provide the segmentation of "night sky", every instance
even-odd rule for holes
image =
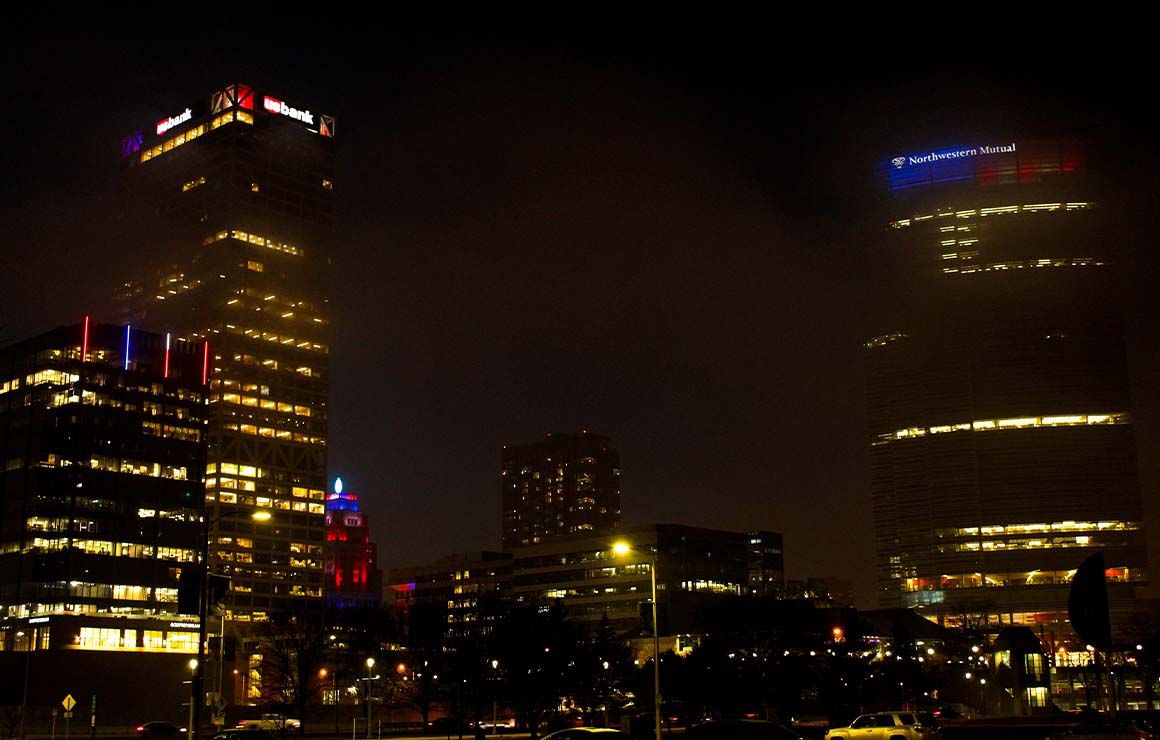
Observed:
[[[136,258],[117,244],[129,207],[116,201],[120,138],[234,81],[250,84],[338,117],[340,227],[333,261],[330,466],[369,513],[383,568],[416,564],[453,552],[500,546],[499,456],[501,445],[538,441],[547,433],[586,430],[611,436],[621,454],[624,522],[671,522],[731,529],[767,529],[784,532],[788,577],[839,576],[855,580],[860,604],[870,606],[873,578],[861,345],[870,332],[876,162],[896,154],[977,140],[1059,135],[1101,136],[1141,225],[1130,301],[1142,477],[1151,521],[1160,480],[1155,309],[1151,298],[1157,202],[1155,124],[1145,115],[1152,63],[1129,39],[1097,54],[1050,40],[985,55],[947,52],[950,36],[903,48],[878,31],[828,47],[804,44],[794,33],[759,31],[737,18],[736,27],[675,35],[577,31],[536,43],[518,35],[402,32],[283,43],[224,34],[193,39],[23,38],[4,49],[1,344],[92,315],[114,321],[107,298]]]

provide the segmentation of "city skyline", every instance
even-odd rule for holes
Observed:
[[[868,605],[873,543],[858,527],[870,521],[861,349],[874,164],[888,156],[1023,134],[1106,134],[1113,141],[1144,133],[1123,95],[1133,80],[1107,76],[1119,60],[1069,64],[1059,79],[1005,74],[1001,64],[908,70],[873,62],[842,82],[815,71],[791,81],[778,73],[790,56],[735,49],[709,62],[673,43],[636,47],[626,42],[532,48],[498,42],[415,37],[378,59],[367,50],[333,58],[333,47],[298,56],[275,44],[233,45],[219,39],[124,45],[93,38],[25,41],[8,51],[5,134],[15,142],[0,214],[11,251],[27,244],[19,276],[8,270],[0,328],[4,344],[71,322],[105,296],[135,257],[117,248],[120,209],[106,162],[116,162],[120,137],[182,109],[185,100],[236,80],[268,85],[338,118],[339,199],[347,229],[335,257],[331,297],[335,322],[329,471],[360,491],[384,568],[428,562],[446,553],[499,547],[499,469],[501,444],[586,428],[614,439],[622,457],[624,523],[665,522],[784,532],[787,577],[853,574]],[[1144,452],[1157,439],[1153,313],[1137,312],[1133,331],[1136,402],[1153,411],[1138,423],[1146,513],[1155,518],[1156,467]],[[1141,136],[1132,157],[1153,162],[1156,146]],[[1141,169],[1123,185],[1145,191],[1152,174]],[[1030,49],[1010,66],[1040,69]],[[162,49],[185,64],[151,66]],[[954,72],[958,89],[935,82]],[[1136,271],[1143,288],[1152,262]]]

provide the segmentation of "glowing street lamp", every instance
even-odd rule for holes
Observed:
[[[654,722],[655,740],[662,740],[661,725],[662,699],[660,685],[660,661],[659,638],[659,626],[657,614],[657,587],[656,572],[657,558],[655,553],[645,553],[635,549],[625,542],[617,542],[612,546],[613,553],[619,556],[624,556],[632,552],[645,556],[648,560],[650,567],[650,574],[652,609],[654,664]]]

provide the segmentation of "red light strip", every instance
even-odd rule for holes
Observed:
[[[209,349],[208,340],[203,343],[204,354],[203,359],[203,365],[202,382],[203,386],[208,384],[209,353]]]
[[[166,336],[166,343],[164,359],[163,377],[168,379],[169,375],[170,347],[171,334],[167,333]]]
[[[83,327],[82,354],[82,363],[87,361],[87,356],[89,336],[90,317],[87,314],[84,318]]]

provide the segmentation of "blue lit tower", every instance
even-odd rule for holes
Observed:
[[[1116,236],[1115,202],[1107,202],[1088,147],[1075,140],[978,142],[948,149],[901,154],[883,163],[880,172],[885,201],[881,238],[873,253],[877,274],[879,335],[867,340],[868,406],[879,599],[882,606],[916,607],[939,621],[1037,625],[1054,635],[1064,632],[1070,579],[1079,563],[1096,550],[1105,552],[1113,610],[1125,607],[1146,577],[1146,558],[1119,287],[1122,240]]]

